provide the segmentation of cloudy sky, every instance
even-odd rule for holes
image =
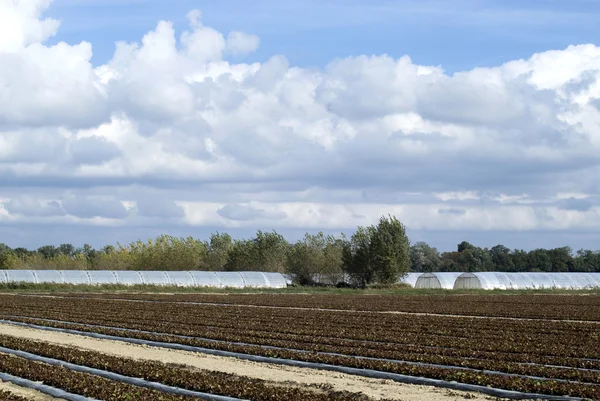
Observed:
[[[274,229],[295,241],[305,232],[351,233],[357,225],[373,224],[383,214],[393,213],[407,225],[412,243],[423,239],[445,252],[464,239],[482,247],[498,244],[525,249],[561,246],[600,249],[600,53],[599,3],[591,0],[552,1],[532,0],[439,0],[306,0],[302,2],[227,0],[0,0],[0,241],[14,247],[64,243],[100,245],[152,237],[162,233],[205,238],[213,231],[228,231],[236,237],[249,237],[258,229]]]

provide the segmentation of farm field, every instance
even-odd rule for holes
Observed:
[[[119,394],[137,394],[133,399],[192,399],[184,395],[165,395],[160,389],[137,386],[87,372],[27,359],[23,352],[192,391],[246,399],[332,400],[415,399],[447,400],[464,398],[467,394],[457,390],[470,390],[469,398],[484,399],[491,396],[519,398],[600,399],[600,296],[595,294],[451,295],[394,295],[214,294],[21,294],[0,294],[0,370],[69,391],[99,399],[122,399]],[[93,387],[102,393],[89,393]]]

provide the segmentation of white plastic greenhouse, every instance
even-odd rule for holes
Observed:
[[[457,277],[453,289],[537,289],[546,288],[569,289],[586,289],[600,287],[600,273],[513,273],[491,272],[480,272],[476,273],[464,273]]]
[[[418,279],[423,273],[408,272],[405,276],[404,276],[399,279],[398,282],[410,285],[411,287],[415,287],[416,283]]]
[[[437,272],[435,273],[424,273],[419,276],[416,281],[414,287],[421,289],[454,289],[455,280],[463,273],[457,272]]]
[[[87,271],[79,270],[0,270],[0,283],[53,283],[98,285],[105,284],[112,284],[133,285],[137,284],[160,285],[170,285],[188,287],[223,287],[245,288],[249,287],[260,288],[286,288],[289,280],[283,274],[266,272],[219,272],[197,271],[125,271],[91,270]]]

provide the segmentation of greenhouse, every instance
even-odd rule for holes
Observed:
[[[421,273],[409,272],[398,280],[399,283],[407,284],[411,286],[411,287],[415,287],[416,283],[418,279],[423,273]]]
[[[476,273],[464,273],[457,277],[453,289],[550,289],[554,288],[559,289],[583,289],[596,288],[600,287],[600,273],[540,273],[536,272],[520,273],[486,272],[480,272]]]
[[[462,273],[458,272],[438,272],[434,273],[424,273],[419,276],[416,281],[414,287],[421,289],[453,289],[455,281]]]
[[[0,283],[33,283],[37,284],[46,283],[102,285],[107,284],[132,285],[168,285],[188,287],[214,287],[223,288],[227,287],[242,288],[286,288],[289,280],[282,274],[269,272],[219,272],[197,271],[140,271],[78,270],[0,270]]]

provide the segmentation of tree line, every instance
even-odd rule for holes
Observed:
[[[264,271],[294,274],[298,283],[309,284],[315,281],[334,285],[348,278],[353,285],[363,286],[374,283],[395,283],[404,272],[470,271],[494,271],[517,272],[529,271],[550,272],[600,272],[600,251],[580,250],[573,254],[571,248],[537,249],[528,252],[499,245],[489,248],[481,248],[464,241],[457,245],[457,251],[441,253],[423,241],[410,245],[404,225],[394,216],[382,216],[377,224],[358,228],[350,237],[308,233],[299,241],[290,243],[276,231],[264,232],[259,230],[254,237],[247,239],[234,239],[227,233],[215,233],[203,241],[192,237],[180,238],[164,235],[145,241],[137,241],[124,245],[108,245],[96,250],[88,244],[78,249],[71,244],[47,245],[34,250],[14,248],[0,243],[0,269],[69,269],[92,270],[161,270]]]

